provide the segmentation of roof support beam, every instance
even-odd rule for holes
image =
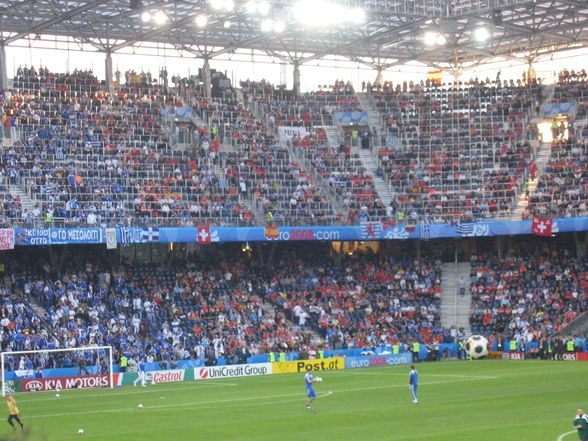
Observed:
[[[36,25],[25,31],[10,37],[3,42],[7,45],[32,33],[38,33],[54,25],[70,19],[83,12],[88,11],[96,7],[109,2],[111,0],[95,0],[82,6],[73,9],[59,16]]]

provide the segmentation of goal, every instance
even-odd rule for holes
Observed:
[[[3,397],[8,393],[89,388],[114,387],[113,354],[111,346],[91,346],[75,348],[0,352],[0,371]],[[51,369],[50,375],[36,375],[36,369],[31,369],[31,361],[33,366],[42,366],[46,369]]]

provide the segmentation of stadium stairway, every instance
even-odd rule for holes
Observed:
[[[327,195],[334,210],[343,214],[346,219],[350,210],[344,205],[342,200],[336,193],[325,179],[320,174],[307,158],[297,152],[296,148],[291,143],[283,144],[288,150],[291,159],[301,165],[302,169],[306,171],[308,175],[312,177],[315,185],[320,188],[325,195]]]
[[[19,185],[9,185],[9,191],[10,195],[14,198],[19,198],[21,202],[22,212],[26,211],[31,212],[36,205],[34,200],[30,198],[24,189]]]
[[[383,119],[381,114],[374,105],[371,99],[367,93],[356,93],[356,96],[363,110],[367,112],[368,116],[368,125],[372,131],[376,130],[378,134],[384,133]],[[374,147],[384,147],[381,145],[382,141],[382,136],[377,136],[372,138]]]
[[[344,142],[342,130],[339,126],[320,126],[316,128],[321,128],[325,130],[327,138],[329,145],[333,148],[337,148]]]
[[[442,281],[441,286],[442,290],[441,303],[441,325],[445,328],[449,328],[455,325],[458,329],[463,328],[466,335],[471,335],[471,330],[469,321],[471,310],[470,273],[471,267],[470,262],[460,262],[458,263],[444,263],[442,266]],[[464,296],[459,295],[459,279],[461,276],[465,280],[466,291]]]
[[[535,160],[536,166],[537,164],[536,178],[532,179],[528,176],[529,192],[530,196],[534,193],[538,185],[540,176],[542,175],[549,161],[551,152],[551,147],[550,143],[542,143],[536,151]],[[512,213],[507,220],[514,221],[520,221],[522,218],[523,211],[528,207],[528,199],[523,186],[518,195],[518,199]]]
[[[374,156],[371,150],[363,149],[359,149],[360,159],[365,169],[372,175],[375,188],[381,200],[385,207],[389,207],[391,202],[395,199],[395,197],[387,183],[381,176],[378,176],[377,171],[378,167],[377,160]]]
[[[581,314],[575,319],[557,332],[556,334],[565,336],[568,335],[585,335],[588,331],[588,311]]]

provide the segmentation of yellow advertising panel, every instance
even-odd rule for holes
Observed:
[[[309,360],[303,360],[279,362],[272,363],[272,373],[275,374],[300,373],[305,373],[310,366],[316,371],[331,370],[337,370],[344,369],[345,365],[345,361],[343,357],[336,357],[332,358]]]

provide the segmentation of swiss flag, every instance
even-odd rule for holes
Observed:
[[[210,244],[211,242],[211,235],[210,228],[208,227],[198,227],[197,238],[198,243],[203,244]]]
[[[552,236],[552,219],[546,219],[537,217],[533,217],[532,222],[532,233],[537,235],[544,236]]]

